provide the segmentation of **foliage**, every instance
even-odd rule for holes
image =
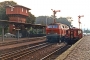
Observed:
[[[8,27],[4,28],[4,33],[7,33],[8,31]],[[0,25],[0,36],[2,33],[2,29]]]
[[[0,35],[3,33],[1,32],[2,30],[0,25]]]
[[[26,21],[27,23],[31,23],[34,24],[36,17],[32,14],[29,12],[29,17],[27,17]]]
[[[13,6],[18,4],[12,1],[3,1],[5,2],[1,2],[0,5],[0,19],[3,20],[9,20],[8,16],[6,14],[6,6],[10,5]],[[35,21],[35,16],[29,12],[29,17],[27,17],[27,23],[34,23]]]
[[[84,33],[90,33],[90,30],[86,29],[88,30],[84,30]]]
[[[40,24],[44,25],[48,24],[53,23],[53,19],[51,17],[45,16],[38,16],[40,17],[36,17],[35,24]],[[47,23],[46,21],[47,19]]]
[[[12,1],[3,1],[5,2],[0,2],[0,20],[9,20],[8,16],[6,14],[6,6],[11,5],[13,6],[18,4]],[[8,27],[6,27],[5,30],[6,33],[8,31]],[[0,34],[2,30],[1,29],[0,27]]]
[[[11,6],[18,5],[16,2],[10,1],[3,1],[5,2],[0,2],[0,20],[9,20],[8,16],[6,14],[6,6],[11,5]],[[29,17],[27,17],[27,23],[34,23],[35,21],[35,16],[29,12]],[[8,31],[8,27],[6,27],[5,30],[6,33]],[[1,27],[0,30],[1,32]]]
[[[61,18],[63,17],[59,18],[58,17],[57,22],[59,22],[65,24],[69,26],[71,26],[71,23],[66,19],[68,18]]]
[[[8,16],[6,14],[6,6],[10,5],[14,6],[12,5],[16,5],[18,4],[12,1],[3,1],[5,2],[0,2],[0,19],[3,20],[9,20]]]
[[[36,18],[35,23],[36,24],[40,24],[45,25],[48,24],[47,25],[51,23],[53,23],[53,21],[54,21],[52,17],[44,16],[40,16]],[[65,18],[56,18],[56,23],[62,23],[67,25],[70,26],[72,24]],[[47,19],[47,22],[46,21]]]

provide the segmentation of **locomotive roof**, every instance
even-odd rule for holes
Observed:
[[[53,24],[61,25],[68,26],[68,25],[60,23],[52,23],[48,25],[55,25]]]
[[[25,23],[13,21],[4,20],[0,20],[0,24],[3,23],[1,24],[5,23],[18,25],[25,25],[23,26],[28,27],[39,28],[45,28],[46,26],[38,24]]]
[[[31,10],[31,9],[21,5],[15,5],[12,7],[21,7],[25,8],[29,10]],[[8,7],[12,5],[10,5],[5,6]]]
[[[58,24],[61,24],[63,23],[52,23],[48,25]],[[67,25],[65,24],[63,24],[63,25]]]
[[[81,29],[75,27],[71,27],[70,29],[81,30]]]

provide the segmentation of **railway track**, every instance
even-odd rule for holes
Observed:
[[[15,44],[11,45],[3,46],[0,47],[0,54],[8,53],[9,52],[22,49],[27,48],[31,46],[37,45],[43,43],[47,42],[44,40],[37,40],[37,41],[25,42],[26,43]]]
[[[69,48],[70,48],[70,45],[65,45],[56,50],[52,52],[46,56],[40,59],[41,60],[55,60],[58,56],[64,52]]]
[[[45,47],[51,44],[46,43],[42,43],[44,44],[41,44],[30,47],[23,49],[18,50],[6,53],[0,55],[0,60],[16,60],[29,54],[34,52],[35,51],[36,51]]]
[[[38,39],[39,40],[45,39],[45,37],[36,37],[34,38],[28,38],[24,39],[22,38],[21,40],[17,40],[6,42],[0,42],[0,46],[3,46],[16,44],[28,42],[35,41]]]
[[[64,43],[59,44],[61,45],[53,44],[52,44],[48,46],[38,50],[34,52],[33,53],[21,58],[17,59],[14,60],[41,60],[39,59],[43,60],[43,56],[44,57],[56,50],[60,48],[62,48],[60,47],[67,45]]]
[[[65,46],[67,44],[63,43],[60,43],[60,45],[56,44],[46,43],[45,42],[34,46],[29,46],[26,48],[16,50],[2,54],[0,56],[0,60],[42,60],[47,59],[48,56],[53,55],[53,51],[55,54],[55,52],[58,48],[59,50]]]

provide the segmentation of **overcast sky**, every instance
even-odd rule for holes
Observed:
[[[90,25],[89,27],[90,21],[90,0],[12,0],[14,1],[20,5],[27,7],[31,9],[30,12],[36,16],[36,17],[39,16],[44,15],[42,16],[48,15],[46,16],[51,16],[53,14],[51,10],[52,9],[57,10],[61,10],[61,12],[59,12],[55,15],[58,17],[68,17],[69,16],[73,18],[73,25],[77,27],[78,27],[78,15],[83,15],[85,16],[80,19],[80,20],[82,24],[82,28],[85,27],[90,29]],[[4,0],[0,0],[1,1],[6,1]],[[8,1],[10,0],[6,0]]]

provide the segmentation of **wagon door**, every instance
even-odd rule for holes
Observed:
[[[70,38],[73,39],[74,37],[74,30],[72,29],[70,29]]]

